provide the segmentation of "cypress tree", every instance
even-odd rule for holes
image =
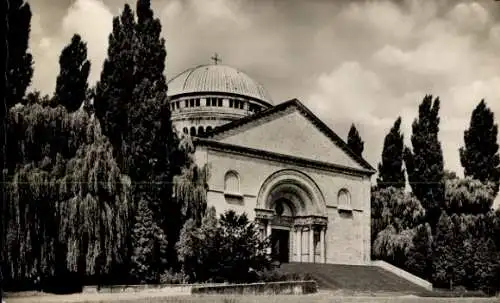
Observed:
[[[405,171],[403,167],[404,137],[400,130],[401,122],[401,117],[398,117],[393,126],[385,138],[382,154],[382,160],[378,167],[377,187],[381,188],[385,188],[390,186],[398,188],[404,188],[406,183],[405,176]]]
[[[417,119],[412,123],[412,132],[411,141],[413,149],[405,147],[404,158],[409,180],[412,190],[415,195],[422,203],[427,213],[427,221],[431,226],[434,233],[439,218],[441,205],[444,200],[444,167],[442,149],[438,137],[440,119],[439,114],[440,103],[439,98],[435,98],[434,103],[431,95],[426,95],[419,107],[419,114]]]
[[[69,112],[73,112],[78,109],[86,99],[88,88],[87,80],[90,72],[90,63],[87,59],[87,45],[77,33],[72,38],[70,44],[65,47],[62,51],[59,60],[60,68],[60,72],[57,78],[55,94],[54,95],[55,103],[63,105]]]
[[[32,15],[30,6],[26,1],[20,0],[10,0],[8,1],[3,1],[4,39],[3,47],[4,53],[4,87],[3,106],[0,106],[0,142],[1,146],[0,165],[0,193],[1,197],[0,208],[0,260],[4,260],[6,255],[6,248],[5,243],[7,215],[7,198],[6,185],[8,181],[6,169],[8,163],[13,163],[7,159],[7,117],[9,109],[15,104],[23,101],[27,89],[31,82],[33,74],[33,62],[32,55],[28,52],[28,48],[31,20]],[[2,271],[2,265],[0,261],[0,271]]]
[[[135,63],[134,59],[135,27],[135,22],[133,12],[127,3],[121,15],[113,19],[113,26],[112,33],[109,35],[107,57],[104,62],[99,82],[97,83],[96,88],[94,102],[95,113],[101,123],[103,132],[110,140],[114,148],[114,152],[121,169],[126,173],[128,172],[124,164],[122,153],[122,142],[124,141],[128,127],[128,122],[127,113],[129,105],[132,101],[132,93],[134,89],[134,75]]]
[[[167,234],[169,246],[168,263],[175,262],[175,244],[182,224],[171,225],[181,217],[179,207],[172,205],[172,180],[174,172],[180,173],[180,167],[183,163],[171,161],[180,157],[176,151],[179,143],[171,124],[167,96],[167,86],[164,74],[166,56],[165,41],[161,36],[161,25],[159,20],[154,17],[150,1],[138,0],[136,7],[136,19],[130,6],[126,5],[120,17],[114,19],[112,32],[109,38],[108,57],[105,61],[101,78],[96,88],[95,105],[96,114],[102,122],[104,132],[113,142],[121,169],[130,176],[134,186],[134,200],[136,204],[140,201],[147,201],[147,206],[152,212],[153,221]],[[154,264],[165,264],[157,260],[164,257],[163,252],[157,251],[152,255]],[[141,243],[133,241],[132,246],[137,249]],[[165,268],[156,268],[161,271]],[[160,237],[155,237],[155,242]]]
[[[7,64],[6,68],[8,80],[4,93],[8,102],[7,107],[9,108],[18,102],[22,102],[27,89],[31,83],[33,72],[33,62],[32,55],[28,52],[29,42],[30,26],[32,14],[29,3],[23,0],[10,0],[8,11],[8,39],[7,41],[9,50]]]
[[[158,259],[156,255],[158,251],[163,252],[161,255],[166,256],[167,242],[162,230],[156,223],[153,217],[154,215],[148,205],[151,204],[142,198],[139,202],[136,214],[135,224],[132,233],[133,242],[137,243],[132,254],[132,263],[131,274],[136,281],[142,284],[159,282],[160,274],[166,263],[166,259],[161,257]]]
[[[494,120],[494,114],[487,105],[483,98],[472,113],[469,128],[464,133],[464,146],[459,149],[461,163],[464,169],[464,175],[485,182],[493,182],[496,195],[498,193],[500,181],[500,160],[498,140],[498,126]]]
[[[361,138],[359,133],[354,124],[352,124],[348,134],[348,138],[347,143],[348,147],[357,155],[361,157],[364,147],[364,143]]]

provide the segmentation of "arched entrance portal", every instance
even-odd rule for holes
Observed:
[[[271,175],[263,184],[257,200],[256,219],[261,227],[261,233],[271,241],[269,252],[275,260],[282,262],[303,262],[324,263],[326,259],[326,251],[325,234],[327,225],[326,208],[321,192],[312,179],[300,172],[293,170],[284,170]]]

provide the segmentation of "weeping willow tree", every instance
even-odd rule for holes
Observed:
[[[122,262],[126,249],[126,239],[129,233],[128,221],[131,206],[130,199],[130,182],[127,177],[122,175],[112,156],[112,149],[107,139],[101,134],[99,123],[82,109],[69,115],[63,107],[52,108],[36,104],[25,106],[16,106],[9,112],[8,157],[9,168],[6,209],[2,222],[5,228],[4,240],[7,246],[4,252],[8,278],[19,281],[25,281],[42,276],[53,276],[61,265],[67,270],[91,275],[108,271],[113,264]]]
[[[73,131],[76,136],[80,131],[82,123],[86,123],[86,117],[78,114],[68,115],[64,109],[44,107],[37,103],[27,106],[18,105],[11,109],[8,116],[7,153],[8,167],[6,205],[6,210],[2,222],[6,231],[3,236],[7,247],[4,252],[7,269],[7,277],[16,280],[22,280],[33,279],[42,275],[50,275],[54,273],[55,255],[55,236],[57,232],[57,219],[56,212],[58,196],[57,179],[65,173],[65,160],[61,153],[62,150],[71,150],[58,138],[70,136]]]
[[[207,181],[209,177],[209,169],[207,164],[200,168],[195,164],[191,164],[190,166],[183,169],[181,174],[174,177],[174,194],[176,201],[180,208],[183,223],[190,219],[194,219],[196,226],[200,226],[203,217],[204,217],[207,205],[207,190],[208,188]]]
[[[127,176],[122,175],[113,156],[112,147],[107,138],[103,136],[97,119],[92,118],[86,129],[87,140],[92,143],[81,146],[77,151],[75,157],[68,161],[66,169],[66,175],[60,180],[59,192],[60,200],[57,206],[57,215],[59,219],[58,232],[58,241],[64,244],[66,258],[65,263],[68,270],[88,275],[104,274],[109,272],[114,264],[119,264],[126,258],[130,216],[132,212],[131,193],[131,182]]]

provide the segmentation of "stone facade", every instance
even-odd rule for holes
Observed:
[[[343,141],[297,100],[291,100],[252,116],[241,119],[222,126],[204,138],[195,139],[196,151],[196,162],[200,165],[208,164],[210,173],[209,180],[208,204],[221,213],[229,209],[245,213],[260,224],[262,234],[274,239],[272,251],[283,261],[326,263],[365,264],[370,263],[370,176],[375,172],[367,162],[351,153]]]

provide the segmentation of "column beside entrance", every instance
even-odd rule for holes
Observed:
[[[314,227],[315,226],[311,225],[309,227],[309,235],[308,233],[309,239],[309,261],[310,263],[314,263],[315,252],[314,237]]]
[[[326,243],[325,238],[327,223],[327,218],[318,216],[302,216],[294,218],[294,224],[296,247],[296,255],[295,262],[322,263],[326,263]],[[317,255],[315,249],[318,245],[319,249],[319,256]],[[319,232],[319,239],[314,234]],[[305,247],[306,250],[302,249]]]
[[[324,226],[322,226],[320,230],[320,263],[326,263],[326,244],[325,239],[326,227]]]
[[[301,256],[302,254],[302,227],[300,226],[296,226],[295,228],[294,226],[295,232],[295,240],[296,254],[295,261],[297,262],[301,262],[302,260]]]

